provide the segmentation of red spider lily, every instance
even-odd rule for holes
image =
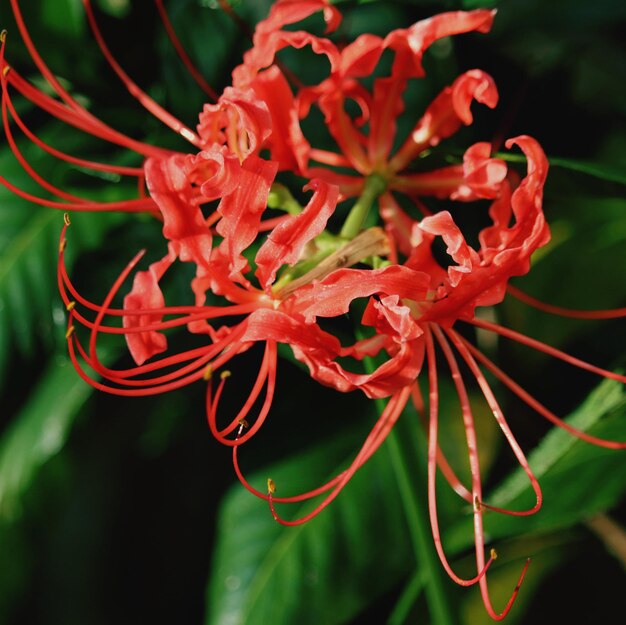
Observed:
[[[330,33],[339,23],[340,13],[323,0],[279,0],[254,32],[253,46],[233,74],[233,84],[216,99],[180,46],[160,0],[155,0],[173,45],[202,88],[216,101],[205,105],[195,133],[146,95],[118,64],[103,41],[88,0],[82,0],[97,41],[112,68],[139,102],[193,146],[191,155],[170,151],[129,139],[96,119],[64,90],[34,48],[15,0],[11,1],[20,31],[34,61],[58,97],[47,96],[20,77],[4,60],[4,37],[0,53],[3,123],[9,145],[30,176],[59,200],[32,197],[0,177],[2,183],[30,201],[62,209],[148,211],[162,220],[168,254],[137,273],[120,309],[112,302],[141,259],[141,252],[124,269],[100,305],[87,300],[74,288],[64,264],[68,218],[62,231],[57,282],[69,314],[67,338],[70,356],[80,375],[96,388],[124,396],[154,395],[203,379],[207,381],[206,411],[210,430],[221,443],[231,446],[236,474],[249,491],[268,501],[275,519],[285,525],[303,524],[326,507],[383,442],[410,400],[428,423],[428,502],[435,547],[447,572],[459,585],[479,584],[488,613],[499,620],[509,612],[529,563],[503,611],[497,614],[489,598],[486,573],[495,555],[485,561],[484,509],[520,516],[536,513],[542,502],[541,489],[503,414],[479,363],[545,418],[589,442],[612,448],[626,448],[626,443],[602,440],[570,427],[516,383],[455,330],[462,321],[516,341],[604,377],[626,382],[626,377],[595,367],[542,343],[476,316],[476,308],[498,304],[505,296],[510,278],[529,272],[531,254],[550,240],[541,200],[549,163],[538,144],[527,135],[510,139],[506,147],[519,146],[526,156],[529,171],[520,182],[502,160],[492,158],[489,143],[476,143],[465,152],[463,163],[424,173],[410,173],[409,166],[424,153],[472,121],[471,104],[475,100],[493,108],[498,98],[493,80],[479,69],[465,72],[435,98],[396,152],[391,153],[407,80],[423,77],[422,57],[429,46],[442,37],[473,31],[488,32],[495,13],[487,11],[445,13],[382,38],[366,34],[341,49],[328,38],[284,28],[322,10]],[[387,405],[348,468],[318,488],[295,496],[277,497],[271,479],[266,493],[248,483],[239,465],[238,448],[258,433],[270,410],[277,380],[277,343],[288,344],[316,381],[344,392],[360,389],[369,398],[388,398]],[[458,357],[471,372],[535,494],[537,503],[527,510],[504,510],[484,502],[474,420]],[[116,203],[100,203],[68,194],[42,178],[22,156],[11,133],[11,119],[29,139],[54,156],[82,166],[137,178],[143,197]],[[79,129],[142,155],[142,168],[123,168],[77,159],[41,142],[26,126],[13,105],[10,90],[16,90],[46,112]],[[445,555],[439,529],[435,478],[437,467],[457,493],[473,506],[476,575],[467,580],[456,575]],[[438,357],[443,354],[461,405],[472,483],[466,487],[454,473],[438,444]],[[479,234],[479,248],[474,250],[448,211],[426,214],[419,222],[402,211],[393,193],[462,200],[489,199],[491,224]],[[237,415],[221,428],[218,424],[218,409],[229,372],[224,369],[215,389],[214,372],[258,342],[265,346],[258,374]],[[279,170],[304,176],[313,195],[307,204],[278,219],[262,219]],[[278,50],[308,46],[329,61],[330,75],[318,85],[302,87],[275,60]],[[178,261],[194,264],[194,306],[167,306],[159,283]],[[318,319],[343,316],[357,299],[367,301],[360,325],[372,334],[347,346],[319,326]],[[105,367],[98,358],[98,336],[103,333],[124,335],[136,366],[123,370]],[[339,149],[331,153],[312,147],[299,124],[315,103]],[[181,326],[196,336],[200,346],[170,355],[164,331]],[[323,500],[300,519],[284,520],[276,505],[301,502],[317,497]],[[624,310],[579,312],[550,307],[514,290],[514,294],[547,311],[593,318],[623,316]],[[340,200],[359,197],[338,235],[326,227]],[[395,55],[390,76],[376,79],[370,92],[359,81],[372,75],[385,49]],[[365,213],[376,200],[386,233],[378,227],[362,230]],[[352,370],[342,363],[376,357],[383,361],[370,373]],[[444,269],[434,257],[432,246],[441,237],[452,265]],[[425,367],[429,400],[426,410],[417,380]],[[353,120],[345,110],[349,99],[360,105],[361,117]],[[247,421],[263,390],[265,395],[255,420]],[[206,305],[208,293],[223,298],[220,306]],[[107,324],[108,317],[121,317],[121,325]],[[338,173],[337,167],[350,168],[353,174]]]
[[[391,154],[396,132],[396,119],[403,110],[402,96],[409,79],[424,77],[422,58],[429,46],[442,37],[473,31],[488,32],[496,12],[483,10],[442,14],[415,24],[411,28],[393,31],[384,38],[366,34],[341,49],[327,39],[301,31],[284,31],[283,27],[297,22],[327,6],[321,1],[304,3],[276,2],[269,17],[258,25],[254,37],[254,47],[244,56],[244,63],[233,72],[233,85],[251,88],[268,103],[276,129],[270,142],[272,155],[284,168],[295,169],[308,176],[320,176],[339,185],[344,198],[362,194],[367,177],[374,175],[383,180],[386,191],[397,190],[413,195],[429,195],[464,199],[493,198],[506,172],[505,164],[489,158],[489,147],[482,144],[469,149],[464,163],[421,174],[409,173],[404,171],[418,156],[456,132],[460,126],[472,122],[471,103],[475,100],[493,108],[497,104],[498,94],[492,79],[481,70],[471,70],[462,75],[440,93],[424,113],[395,154]],[[307,45],[328,59],[331,74],[318,85],[299,88],[294,97],[282,71],[275,63],[276,52],[287,46],[298,48]],[[312,147],[301,131],[299,121],[307,116],[314,102],[324,114],[327,128],[339,147],[339,152],[330,152]],[[371,92],[358,80],[371,76],[385,50],[391,50],[395,56],[390,77],[375,78]],[[310,165],[311,161],[334,167],[349,167],[359,176],[343,174],[328,168]],[[359,117],[354,119],[344,110],[348,101],[355,101],[360,109]],[[329,31],[338,25],[340,17],[334,12],[326,17]],[[369,130],[366,136],[362,129],[367,122]]]

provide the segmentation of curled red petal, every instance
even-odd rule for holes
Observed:
[[[204,146],[221,145],[227,144],[230,150],[242,160],[253,154],[257,155],[272,132],[272,117],[266,103],[251,90],[243,90],[227,87],[216,104],[205,104],[202,112],[199,117],[199,123],[197,129]]]
[[[404,169],[409,163],[414,158],[426,148],[438,145],[441,141],[456,133],[462,124],[468,125],[472,123],[471,103],[475,100],[491,108],[495,107],[498,101],[498,93],[493,79],[483,71],[475,69],[466,72],[460,76],[449,86],[443,89],[427,108],[425,112],[395,156],[391,159],[391,166],[396,172]]]
[[[429,234],[442,237],[447,246],[447,252],[457,264],[448,268],[448,276],[452,287],[455,287],[459,282],[464,274],[470,273],[475,265],[479,264],[480,260],[478,254],[467,244],[461,231],[454,221],[451,215],[448,211],[442,211],[434,215],[426,217],[422,220],[419,227]]]
[[[272,132],[268,142],[272,160],[278,162],[280,170],[292,170],[298,173],[304,171],[308,162],[310,147],[301,130],[298,115],[298,106],[295,101],[292,91],[284,75],[277,66],[271,66],[256,77],[252,84],[255,92],[260,98],[266,102],[271,116],[271,124]]]
[[[396,53],[392,71],[393,76],[418,77],[425,75],[421,63],[424,52],[436,41],[445,37],[475,31],[485,33],[490,30],[496,11],[480,9],[468,12],[460,11],[443,13],[421,21],[406,29],[398,29],[388,34],[384,42],[385,47],[393,49]]]
[[[538,143],[529,136],[520,136],[508,141],[507,146],[515,144],[522,148],[528,160],[527,174],[516,190],[510,193],[508,184],[503,184],[500,197],[494,201],[490,210],[494,224],[480,233],[481,248],[478,254],[478,262],[466,257],[464,266],[468,269],[463,276],[457,269],[456,279],[442,286],[440,297],[422,317],[423,321],[436,321],[441,325],[451,325],[457,319],[472,319],[475,306],[494,305],[502,300],[506,291],[507,281],[513,276],[525,274],[529,270],[531,254],[550,240],[550,233],[542,208],[542,194],[548,168],[548,162]],[[420,229],[433,223],[430,216],[422,221]],[[509,225],[512,216],[515,222]]]
[[[313,189],[314,193],[312,198],[302,212],[280,223],[269,235],[266,241],[261,247],[256,256],[257,270],[256,274],[262,286],[269,289],[275,278],[277,270],[283,265],[293,265],[298,261],[306,244],[323,231],[329,218],[333,213],[337,203],[339,191],[337,187],[326,183],[320,180],[312,180],[305,189]]]
[[[138,272],[135,276],[131,290],[124,298],[124,311],[130,311],[156,309],[162,309],[165,305],[164,297],[159,286],[160,279],[175,260],[176,254],[170,251],[164,258],[150,265],[149,270]],[[164,334],[156,331],[148,331],[139,333],[129,332],[125,336],[130,353],[137,365],[141,365],[152,356],[164,352],[167,348],[167,340]],[[141,315],[124,315],[123,320],[123,326],[128,329],[152,325],[161,322],[162,314],[143,314]]]
[[[241,164],[238,183],[233,192],[223,197],[217,209],[222,217],[216,227],[217,231],[224,239],[220,245],[230,262],[229,275],[233,276],[242,271],[248,266],[247,261],[241,254],[255,239],[259,231],[262,212],[266,208],[269,191],[277,171],[277,164],[252,155]]]
[[[344,268],[335,271],[319,282],[304,286],[297,290],[292,297],[291,304],[293,310],[304,316],[306,323],[314,323],[316,317],[334,317],[347,313],[351,302],[359,298],[367,297],[378,292],[418,301],[425,299],[430,280],[427,274],[400,265],[391,265],[380,269],[366,270]]]
[[[184,261],[194,262],[198,265],[206,265],[210,254],[212,239],[210,232],[206,225],[197,201],[188,173],[187,163],[184,155],[178,154],[164,159],[151,158],[146,161],[144,167],[147,186],[151,196],[162,214],[164,223],[163,234],[172,244],[171,249]]]
[[[464,154],[463,167],[464,185],[452,195],[452,199],[461,199],[466,200],[480,198],[495,198],[499,195],[502,183],[507,175],[508,169],[506,163],[500,159],[491,158],[491,144],[486,142],[473,144]]]

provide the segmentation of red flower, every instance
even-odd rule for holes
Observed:
[[[409,80],[423,77],[422,57],[429,46],[444,36],[491,29],[494,11],[448,12],[381,37],[366,34],[341,49],[329,38],[286,28],[322,10],[329,33],[339,24],[340,14],[324,0],[277,0],[268,17],[257,26],[252,47],[233,73],[233,82],[215,102],[204,105],[195,133],[148,97],[117,64],[101,36],[88,0],[83,1],[97,41],[115,72],[143,106],[194,146],[191,154],[168,151],[127,138],[94,117],[63,89],[34,49],[15,0],[11,2],[23,38],[37,66],[59,99],[52,98],[23,80],[4,60],[4,38],[0,52],[3,121],[9,145],[30,176],[59,199],[49,200],[24,193],[2,177],[0,182],[29,200],[62,209],[148,211],[162,221],[167,254],[136,274],[121,309],[111,303],[140,260],[141,252],[124,269],[101,304],[90,303],[75,290],[64,266],[67,218],[60,245],[58,283],[69,314],[67,339],[70,355],[80,375],[96,388],[128,397],[162,393],[204,378],[207,383],[206,411],[210,429],[219,441],[232,447],[235,471],[247,489],[267,501],[276,520],[288,526],[306,522],[327,506],[383,442],[409,400],[428,423],[428,500],[434,542],[443,565],[453,579],[463,585],[478,583],[489,615],[502,619],[516,598],[519,582],[503,612],[494,611],[488,595],[486,571],[495,555],[486,561],[482,519],[484,509],[525,516],[540,509],[541,489],[499,406],[479,363],[547,419],[589,442],[622,449],[626,444],[603,440],[578,431],[563,422],[504,373],[455,329],[463,321],[529,346],[599,375],[625,382],[626,377],[599,368],[475,315],[476,308],[498,304],[505,296],[510,278],[528,273],[532,254],[550,240],[541,202],[549,163],[536,140],[524,135],[508,140],[506,147],[521,147],[529,166],[521,182],[500,159],[491,157],[491,144],[477,142],[466,151],[462,163],[416,174],[408,169],[415,160],[472,121],[471,105],[474,100],[494,108],[498,97],[493,80],[479,69],[465,72],[435,98],[394,153],[396,121],[403,109],[402,96]],[[388,398],[387,405],[348,468],[320,487],[294,496],[276,497],[273,481],[264,493],[247,482],[239,466],[238,449],[260,429],[270,410],[276,383],[278,343],[288,344],[316,381],[344,392],[360,390],[369,398]],[[484,502],[473,416],[458,357],[472,373],[536,495],[536,504],[527,510],[501,510]],[[11,134],[10,119],[36,144],[60,159],[94,169],[137,177],[142,197],[123,202],[101,203],[70,195],[42,178],[22,156]],[[14,89],[45,111],[76,128],[142,155],[142,168],[124,168],[77,159],[41,142],[24,124],[12,103],[10,91]],[[447,562],[439,531],[435,478],[437,467],[457,493],[473,506],[476,575],[462,580]],[[466,487],[453,472],[438,444],[438,358],[442,354],[450,371],[462,410],[472,482]],[[256,380],[236,416],[221,428],[218,424],[218,406],[229,372],[224,369],[215,388],[214,373],[256,343],[265,345]],[[418,200],[423,196],[465,201],[489,199],[491,224],[481,231],[475,249],[447,210],[434,212]],[[307,46],[328,60],[329,76],[314,86],[290,85],[291,77],[275,60],[278,50]],[[168,306],[159,282],[179,261],[194,264],[193,306]],[[122,370],[105,367],[98,359],[97,343],[100,333],[124,335],[136,366]],[[353,344],[345,345],[319,325],[319,319],[343,316],[357,299],[366,301]],[[330,152],[312,146],[300,126],[313,106],[319,106],[338,151]],[[303,208],[276,185],[280,170],[304,177],[313,196]],[[199,346],[169,355],[165,330],[183,326],[196,336]],[[320,496],[323,501],[301,519],[282,520],[275,504],[298,502]],[[327,227],[341,200],[358,197],[338,234]],[[361,80],[372,76],[385,50],[394,54],[390,76],[375,78],[369,91]],[[402,209],[393,192],[405,193],[415,200],[424,217],[417,220]],[[382,361],[370,374],[344,364],[375,356]],[[169,34],[185,65],[192,66],[177,40],[161,4],[156,2]],[[552,307],[555,312],[590,317],[619,316],[624,311],[574,312]],[[377,202],[382,226],[364,227],[366,212]],[[451,263],[441,266],[432,250],[440,238]],[[268,205],[289,210],[285,216],[263,218]],[[428,377],[428,406],[421,398],[418,377]],[[255,420],[247,420],[263,390],[266,394]],[[361,114],[352,118],[345,109],[348,101],[356,102]],[[108,317],[121,317],[122,325],[106,324]],[[80,324],[88,330],[88,342],[75,328]]]

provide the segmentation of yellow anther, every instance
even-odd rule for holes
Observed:
[[[71,325],[70,325],[67,330],[65,334],[65,338],[68,339],[72,336],[75,331],[75,326]]]
[[[496,560],[498,557],[497,551],[493,548],[490,551],[490,556],[492,560]]]
[[[64,237],[60,242],[59,247],[59,253],[63,253],[65,250],[67,245],[67,241]]]
[[[205,368],[205,369],[203,373],[203,379],[207,382],[211,380],[213,373],[213,368],[211,364],[208,364]]]
[[[247,429],[249,426],[249,424],[246,419],[239,419],[238,422],[241,427]]]
[[[228,378],[232,375],[231,371],[227,370],[225,370],[221,372],[220,377],[223,381],[224,380]]]
[[[274,480],[268,477],[267,482],[267,486],[268,492],[271,496],[272,495],[274,494],[276,490],[276,486]]]
[[[11,66],[7,64],[4,65],[2,72],[3,70],[3,75],[4,77],[8,76],[8,75],[11,70]]]
[[[71,224],[70,216],[69,218],[69,213],[65,212],[63,216],[64,223],[67,227],[68,226]]]
[[[0,43],[4,43],[6,40],[7,35],[7,31],[8,30],[4,29],[0,32]]]
[[[75,301],[71,301],[67,304],[66,309],[68,312],[72,311],[75,307],[76,306],[76,302]]]

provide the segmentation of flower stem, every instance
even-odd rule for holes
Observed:
[[[372,174],[366,180],[364,188],[362,193],[350,211],[341,229],[340,236],[346,239],[352,239],[358,234],[362,227],[372,205],[385,190],[386,186],[386,181],[380,175]]]
[[[400,420],[387,439],[387,448],[390,454],[392,466],[401,495],[401,499],[410,532],[410,536],[418,567],[422,569],[422,576],[426,579],[424,590],[431,615],[433,625],[457,625],[458,619],[447,596],[439,562],[433,544],[425,498],[417,496],[425,490],[426,481],[425,468],[422,462],[413,463],[418,467],[418,479],[412,479],[402,446],[402,440],[412,439],[414,451],[420,460],[426,457],[426,444],[415,428],[409,428]],[[405,430],[413,430],[401,437],[397,427],[404,425]]]
[[[303,208],[293,196],[287,187],[278,183],[273,183],[269,194],[267,203],[269,207],[274,209],[283,210],[289,214],[294,215],[300,214],[302,212]]]

